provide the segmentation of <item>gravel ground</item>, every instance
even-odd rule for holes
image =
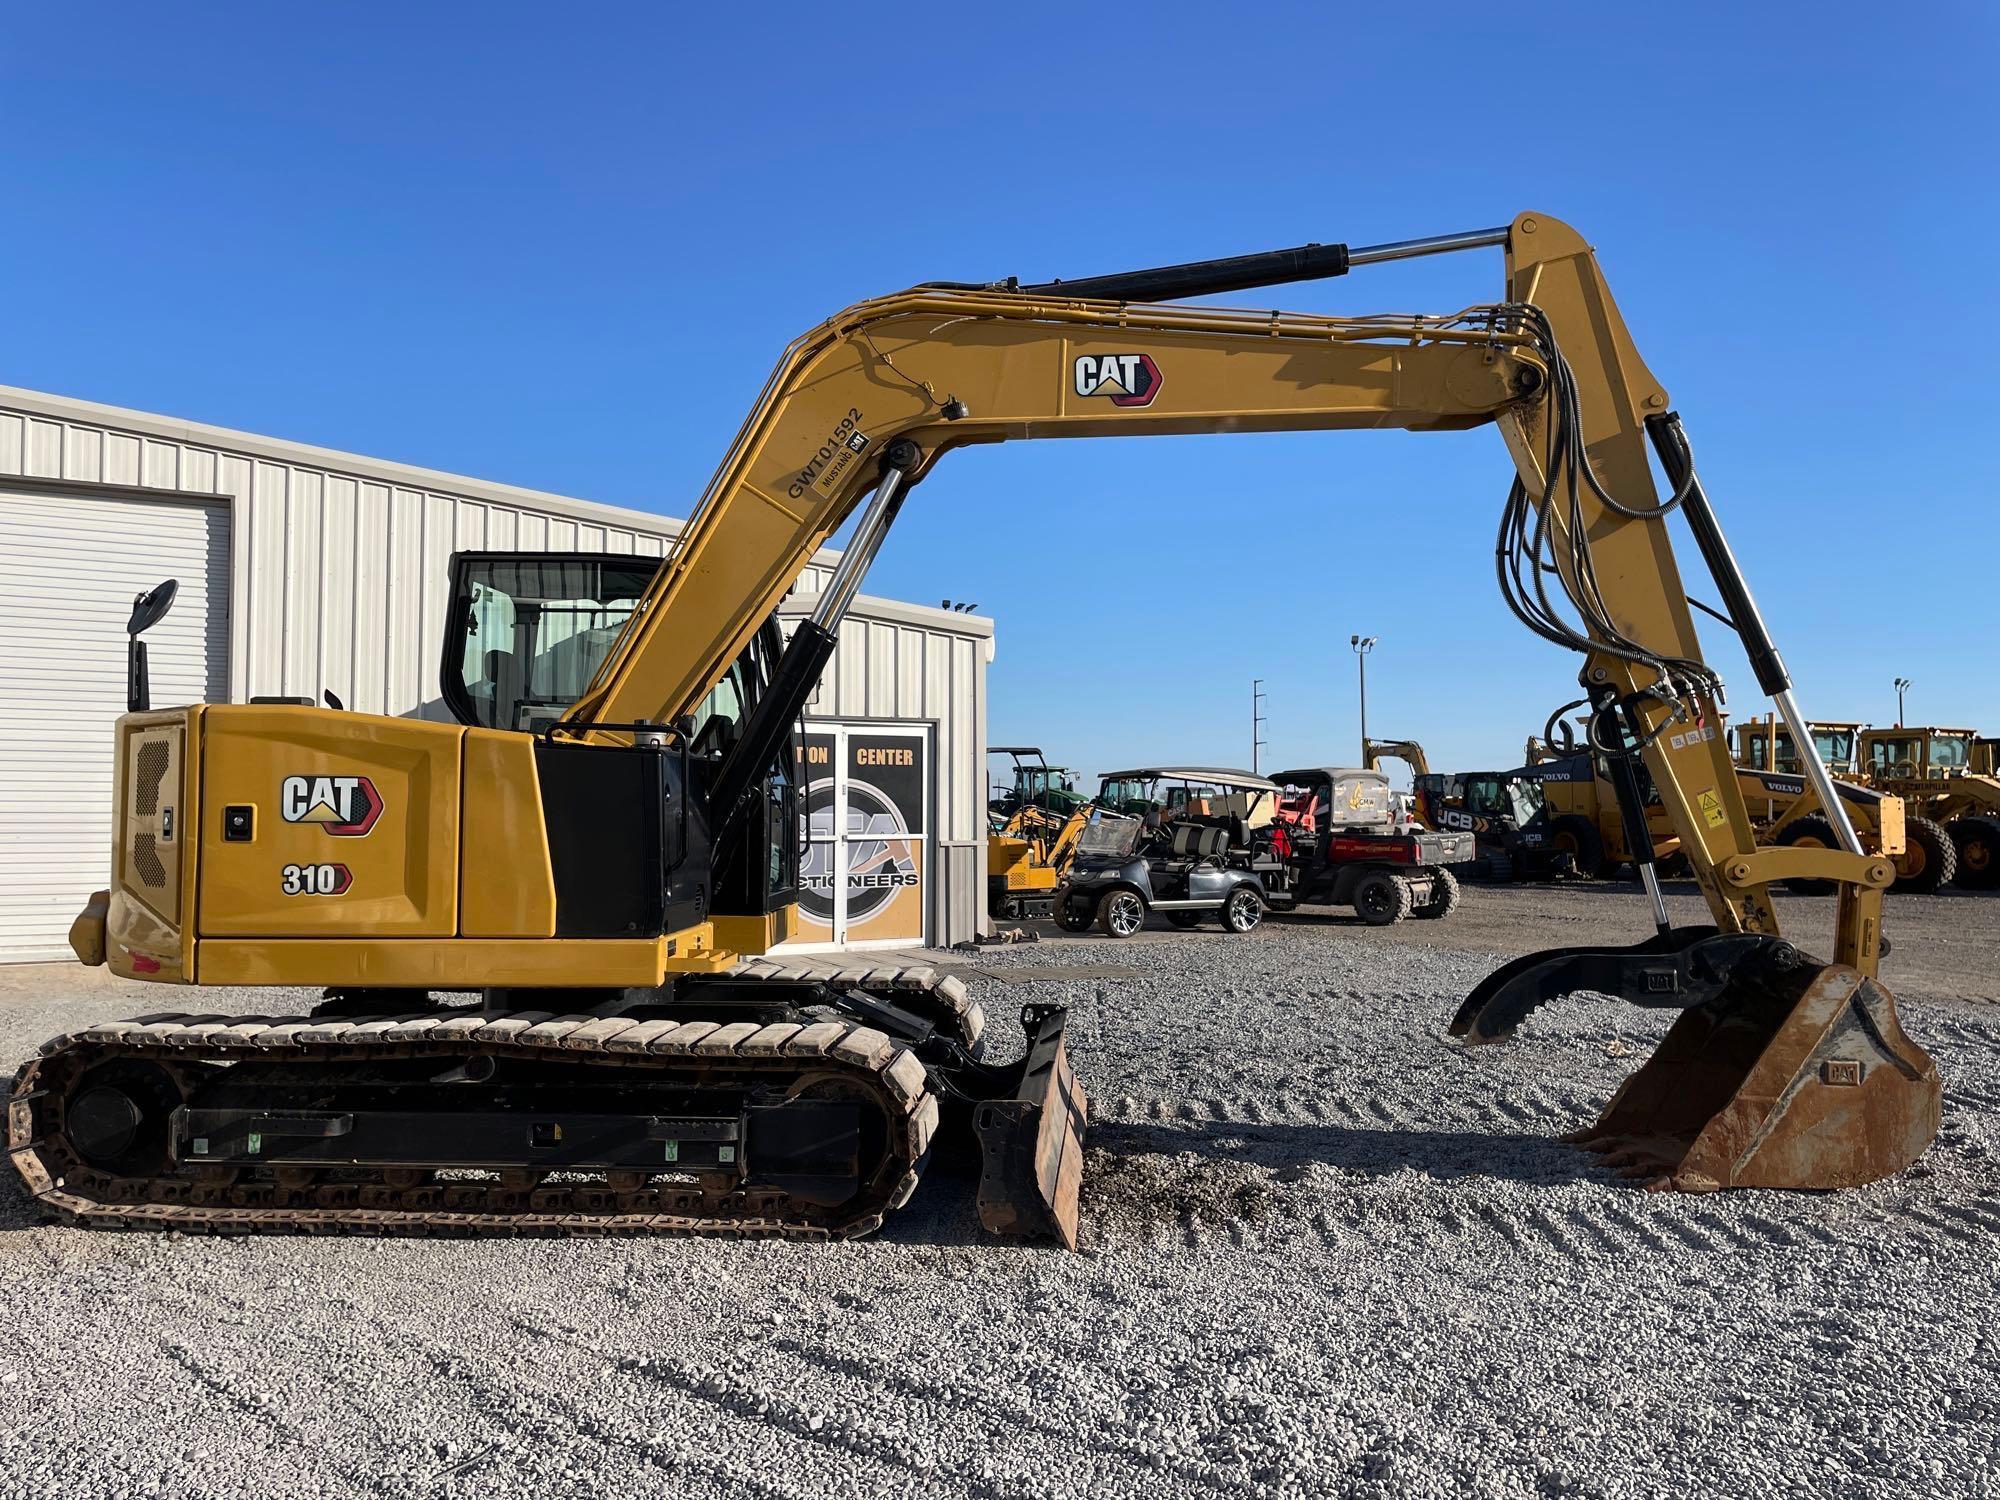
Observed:
[[[41,1226],[11,1178],[0,1189],[0,1314],[14,1338],[0,1357],[0,1495],[1092,1496],[2000,1495],[2000,1009],[1968,1002],[1949,962],[1930,986],[1906,936],[1903,1019],[1948,1079],[1944,1135],[1907,1177],[1843,1195],[1643,1196],[1549,1138],[1597,1108],[1666,1024],[1634,1008],[1570,1002],[1539,1011],[1519,1042],[1467,1055],[1443,1038],[1443,1018],[1494,957],[1425,945],[1457,920],[1382,932],[1329,923],[1274,923],[1243,940],[1208,932],[1118,944],[1091,938],[980,953],[966,972],[1001,1025],[1022,999],[1061,996],[1075,1005],[1070,1050],[1095,1102],[1082,1254],[998,1245],[979,1236],[967,1177],[937,1170],[882,1236],[839,1247],[712,1242],[189,1239]],[[10,1059],[83,1020],[161,1007],[79,970],[10,971],[0,986],[0,1052]],[[1461,932],[1529,926],[1552,915],[1596,922],[1600,894],[1472,892]],[[1941,928],[2000,920],[1991,901],[1955,904]],[[1905,934],[1936,899],[1894,904]]]

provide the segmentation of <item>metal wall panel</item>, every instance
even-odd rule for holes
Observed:
[[[678,520],[0,386],[0,477],[15,475],[185,490],[233,497],[238,551],[230,595],[230,696],[335,694],[357,711],[442,717],[436,669],[452,552],[480,548],[547,548],[661,556],[681,526]],[[800,586],[814,592],[830,571],[831,554],[807,569]]]
[[[0,592],[0,640],[7,641],[7,666],[0,674],[0,715],[9,726],[0,750],[0,963],[66,958],[68,927],[89,896],[107,882],[112,841],[114,722],[126,705],[126,627],[134,595],[170,576],[180,585],[172,610],[146,637],[154,703],[165,705],[223,696],[228,685],[225,599],[230,579],[229,506],[216,501],[112,492],[89,495],[20,478],[0,481],[0,555],[9,560],[8,586]]]
[[[228,498],[234,552],[227,582],[228,683],[213,696],[318,695],[329,688],[357,711],[445,718],[436,683],[450,553],[477,548],[587,550],[662,556],[680,527],[674,519],[0,385],[0,484],[10,475],[180,490]],[[983,922],[985,676],[993,626],[989,620],[862,597],[844,626],[839,650],[810,708],[815,715],[929,720],[938,724],[938,835],[942,871],[932,929],[952,942],[970,936]],[[803,574],[794,595],[816,595],[836,557],[823,552]]]

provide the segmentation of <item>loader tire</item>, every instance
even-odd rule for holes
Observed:
[[[1093,916],[1089,910],[1079,906],[1074,900],[1064,900],[1055,905],[1052,915],[1059,928],[1066,932],[1079,933],[1087,931],[1092,924]]]
[[[1415,909],[1413,915],[1419,919],[1434,920],[1447,917],[1458,908],[1461,898],[1460,884],[1449,870],[1439,869],[1434,872],[1430,899],[1422,906]]]
[[[1368,925],[1393,925],[1401,922],[1409,915],[1412,907],[1412,894],[1408,883],[1399,876],[1384,870],[1376,870],[1363,875],[1354,888],[1352,902],[1354,910]]]
[[[1829,819],[1822,814],[1814,813],[1794,819],[1779,829],[1773,840],[1775,846],[1839,849],[1841,845]],[[1814,896],[1832,894],[1838,889],[1837,882],[1817,879],[1793,879],[1783,882],[1786,889],[1797,894]]]
[[[1555,850],[1570,854],[1578,876],[1587,879],[1599,879],[1605,872],[1605,854],[1602,836],[1592,821],[1576,813],[1555,818],[1551,825],[1551,841]]]
[[[1946,827],[1955,845],[1956,861],[1955,885],[1971,890],[1989,890],[2000,886],[2000,817],[1969,815],[1953,819]]]
[[[1913,817],[1906,820],[1906,849],[1903,855],[1891,857],[1899,876],[1890,889],[1904,893],[1932,893],[1952,880],[1956,872],[1957,852],[1952,839],[1943,826],[1930,818]]]

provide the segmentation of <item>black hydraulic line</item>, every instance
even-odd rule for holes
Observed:
[[[1657,865],[1657,853],[1648,824],[1634,756],[1627,754],[1602,754],[1613,788],[1626,841],[1645,884],[1646,874]],[[1628,734],[1635,743],[1644,738],[1645,726],[1628,700],[1622,707],[1612,692],[1601,693],[1590,736],[1595,745],[1612,745]],[[1671,930],[1663,915],[1656,917],[1656,924],[1663,934]]]
[[[1682,511],[1722,598],[1723,606],[1740,638],[1763,691],[1772,698],[1791,689],[1791,679],[1751,595],[1743,574],[1725,539],[1706,493],[1693,469],[1692,459],[1677,412],[1647,417],[1644,422],[1663,469],[1676,492],[1685,494]]]
[[[741,736],[718,768],[710,784],[708,802],[711,826],[718,826],[754,784],[766,777],[781,747],[790,740],[798,714],[811,695],[837,645],[837,633],[806,619],[796,629],[744,724]]]

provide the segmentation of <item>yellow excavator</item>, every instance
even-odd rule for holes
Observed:
[[[1063,813],[1029,803],[1018,807],[1010,816],[990,815],[996,824],[987,835],[988,914],[1000,920],[1046,917],[1053,913],[1055,891],[1072,863],[1083,835],[1090,823],[1092,805],[1086,802]]]
[[[72,932],[80,956],[152,986],[317,986],[330,997],[318,1015],[230,1014],[203,1007],[90,1026],[50,1042],[17,1075],[7,1118],[11,1160],[42,1205],[90,1225],[468,1233],[682,1231],[836,1237],[866,1232],[909,1196],[934,1139],[980,1143],[980,1215],[991,1230],[1075,1239],[1085,1110],[1056,1008],[1030,1006],[1020,1061],[985,1057],[975,1013],[931,970],[812,969],[771,951],[793,932],[798,823],[789,739],[867,567],[908,495],[953,450],[1009,440],[1319,429],[1497,430],[1511,461],[1498,538],[1502,594],[1529,629],[1582,655],[1592,709],[1652,774],[1714,922],[1671,928],[1642,836],[1635,839],[1657,931],[1630,947],[1532,953],[1481,981],[1449,1024],[1468,1043],[1506,1037],[1542,1001],[1580,990],[1680,1012],[1662,1044],[1582,1137],[1627,1172],[1678,1188],[1849,1186],[1901,1170],[1924,1150],[1939,1125],[1939,1077],[1877,978],[1887,861],[1864,853],[1830,786],[1819,787],[1842,848],[1759,848],[1719,733],[1721,681],[1702,658],[1665,523],[1677,510],[1691,529],[1762,688],[1802,727],[1788,679],[1721,531],[1666,393],[1639,358],[1589,245],[1565,223],[1532,213],[1497,228],[1363,247],[1322,245],[1066,282],[937,283],[854,305],[789,346],[668,559],[643,585],[602,572],[616,561],[495,554],[458,571],[444,661],[457,724],[369,716],[303,704],[204,704],[129,713],[118,722],[113,879]],[[1336,317],[1170,304],[1420,256],[1485,248],[1505,254],[1502,300],[1441,316]],[[1768,885],[1798,875],[1839,884],[1831,952],[1817,959],[1779,935]],[[860,510],[850,541],[814,609],[781,648],[767,622],[813,552]],[[573,702],[561,686],[603,651]]]

